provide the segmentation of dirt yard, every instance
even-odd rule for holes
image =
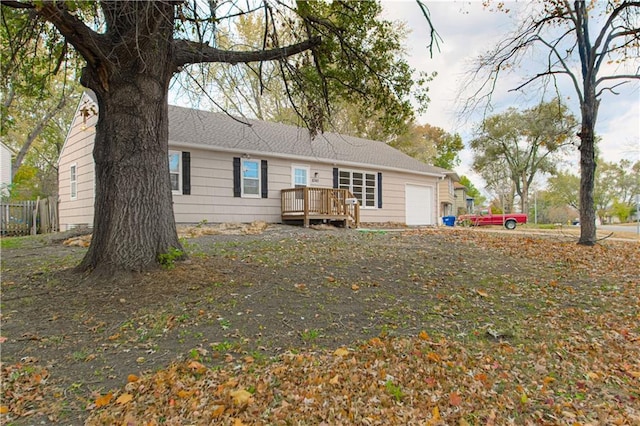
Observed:
[[[605,240],[595,247],[577,247],[572,236],[555,234],[531,236],[466,229],[384,230],[307,229],[277,225],[247,232],[199,233],[183,240],[190,259],[156,272],[140,274],[115,282],[93,283],[72,270],[86,251],[84,247],[62,245],[62,236],[2,240],[2,395],[0,422],[7,424],[108,424],[128,418],[132,424],[153,418],[150,424],[209,424],[214,418],[225,424],[498,424],[553,424],[604,424],[619,420],[628,425],[640,420],[640,243]],[[341,414],[309,403],[309,411],[288,411],[313,399],[309,390],[301,397],[260,399],[274,384],[251,384],[245,400],[223,395],[205,417],[189,418],[193,409],[176,410],[180,403],[197,403],[199,380],[212,373],[234,378],[233,385],[281,366],[280,392],[288,379],[307,376],[335,353],[375,365],[382,349],[367,353],[379,343],[394,366],[412,367],[413,358],[390,353],[406,342],[421,346],[422,366],[431,362],[453,372],[417,409],[417,391],[439,377],[435,372],[403,383],[389,365],[378,389],[386,398],[375,396],[371,405],[392,408],[385,414]],[[174,390],[180,397],[155,398],[153,414],[141,396],[172,370],[180,383],[193,383]],[[464,372],[447,363],[454,347],[469,353]],[[339,381],[348,373],[327,374],[325,392]],[[305,369],[290,359],[301,354],[314,360]],[[488,386],[482,379],[497,374]],[[473,386],[485,389],[482,398]],[[268,417],[278,411],[283,417]]]

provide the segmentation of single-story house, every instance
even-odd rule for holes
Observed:
[[[454,185],[459,182],[460,178],[456,172],[440,168],[437,168],[443,175],[438,187],[439,189],[438,193],[439,205],[438,217],[441,218],[445,216],[449,216],[456,215],[455,206],[455,198]]]
[[[438,185],[445,176],[441,169],[421,162],[381,142],[327,132],[312,138],[306,129],[283,124],[244,119],[238,120],[221,113],[210,112],[169,105],[169,171],[172,183],[175,219],[177,223],[198,223],[204,221],[211,223],[264,221],[270,223],[279,223],[308,214],[310,219],[322,218],[312,216],[313,212],[322,212],[320,208],[335,208],[337,191],[348,194],[338,201],[353,211],[356,200],[359,207],[359,221],[367,223],[391,222],[412,225],[436,225],[438,218]],[[97,119],[97,104],[91,92],[86,92],[81,99],[59,158],[59,207],[60,229],[64,230],[79,226],[92,226],[94,206],[94,165],[92,153]]]
[[[455,199],[454,210],[456,215],[469,214],[474,212],[474,198],[468,195],[467,194],[467,188],[459,182],[455,182],[454,185]]]
[[[12,181],[12,151],[4,143],[0,142],[0,196],[4,197],[9,195],[9,191]]]

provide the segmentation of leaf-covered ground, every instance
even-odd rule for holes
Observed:
[[[574,240],[557,235],[531,236],[466,229],[372,232],[337,230],[313,230],[276,226],[259,235],[213,235],[187,240],[191,259],[170,270],[138,275],[117,283],[92,283],[68,270],[86,250],[42,238],[2,245],[2,396],[0,420],[8,424],[261,424],[500,425],[505,424],[640,425],[640,243],[605,240],[595,247],[578,247]]]

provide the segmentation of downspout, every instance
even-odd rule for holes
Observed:
[[[438,226],[444,225],[444,223],[441,223],[443,215],[441,209],[442,207],[440,201],[440,186],[446,177],[447,176],[443,175],[438,178],[437,184],[436,197],[437,213],[436,222]]]

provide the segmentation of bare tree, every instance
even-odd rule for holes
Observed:
[[[595,145],[595,129],[602,93],[609,92],[615,94],[620,87],[640,77],[640,28],[638,24],[640,16],[640,1],[609,1],[595,2],[559,0],[546,0],[532,5],[531,12],[518,29],[491,51],[479,58],[472,77],[480,83],[480,87],[464,106],[467,111],[485,103],[490,104],[496,87],[496,81],[505,73],[516,72],[524,57],[533,52],[544,52],[545,64],[538,72],[525,77],[522,83],[511,90],[518,91],[531,86],[534,82],[546,84],[551,83],[556,90],[555,96],[559,96],[559,78],[568,78],[579,102],[581,121],[579,136],[581,182],[580,187],[580,217],[581,231],[578,244],[593,245],[596,241],[594,186],[596,164]]]

